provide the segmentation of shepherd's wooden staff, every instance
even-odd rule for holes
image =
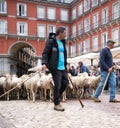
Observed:
[[[105,80],[102,90],[100,96],[101,96],[107,83],[109,77],[111,72],[108,72],[108,73]],[[112,71],[116,68],[113,66],[112,69]]]
[[[103,94],[104,89],[106,85],[111,72],[108,72],[108,73],[105,80],[102,90],[100,96]]]
[[[77,93],[77,98],[79,101],[83,109],[84,106],[82,102],[80,97],[79,97]],[[69,75],[68,76],[68,77],[73,87],[75,87],[76,90],[77,90],[76,86],[74,86],[74,85]]]

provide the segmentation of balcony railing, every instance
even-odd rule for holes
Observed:
[[[79,33],[74,33],[69,37],[74,38],[75,38],[74,34],[75,35],[77,36],[75,37],[83,35],[91,31],[93,31],[99,28],[101,28],[105,26],[105,25],[109,25],[109,23],[113,24],[114,23],[117,21],[120,21],[120,10],[119,10],[115,13],[114,13],[110,16],[100,20],[100,21],[97,22],[99,23],[96,22],[90,25],[85,28],[86,27],[82,27],[84,28],[79,31],[77,32]],[[105,21],[107,22],[102,22]]]
[[[96,53],[100,51],[100,49],[101,49],[106,46],[103,45],[98,43],[98,45],[95,45],[92,47],[89,46],[89,47],[83,49],[83,47],[80,51],[79,49],[76,53],[76,50],[75,50],[71,52],[70,51],[70,55],[68,52],[68,59],[70,57],[71,58],[79,56],[84,54],[88,54],[88,53],[92,52]],[[115,48],[120,47],[120,38],[116,40],[119,42],[114,46]]]
[[[9,31],[5,33],[0,33],[0,37],[5,37],[16,38],[29,39],[37,39],[35,40],[40,39],[46,39],[47,37],[46,36],[44,37],[40,36],[42,37],[38,36],[38,33],[34,33],[24,34],[17,34],[17,32],[13,31]]]
[[[80,30],[81,31],[76,32],[69,36],[70,37],[72,38],[70,39],[77,38],[75,37],[83,35],[92,31],[94,31],[99,28],[101,28],[107,25],[115,23],[116,21],[120,21],[120,10],[117,11],[117,12],[108,17],[107,18],[107,23],[106,21],[103,25],[103,20],[105,19],[103,19],[96,24],[97,23],[92,24],[89,26],[86,27],[90,29],[87,29],[89,31],[84,31],[87,30],[85,28]],[[0,33],[0,36],[5,36],[16,37],[20,37],[27,38],[25,37],[30,38],[36,38],[45,39],[48,37],[44,36],[46,37],[42,37],[38,36],[38,33],[37,32],[35,33],[30,32],[29,29],[28,27],[28,35],[23,35],[25,34],[21,35],[18,35],[16,31],[17,30],[13,30],[7,32],[7,34],[5,29],[5,33]]]

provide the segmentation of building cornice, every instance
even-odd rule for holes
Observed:
[[[18,0],[18,2],[23,2],[36,3],[40,3],[48,5],[49,4],[55,6],[63,6],[69,8],[70,8],[72,3],[68,3],[56,2],[52,1],[40,0]],[[76,1],[77,0],[75,0],[75,1]]]

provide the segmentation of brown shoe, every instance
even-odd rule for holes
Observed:
[[[54,108],[54,110],[59,111],[64,111],[65,110],[60,103],[59,105],[55,105]]]
[[[98,98],[96,98],[92,96],[92,100],[94,100],[96,102],[100,102],[102,101]]]
[[[114,100],[110,100],[109,102],[114,103],[120,103],[120,101],[116,100],[118,99],[112,99]]]

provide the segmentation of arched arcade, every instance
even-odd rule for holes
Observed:
[[[8,52],[8,54],[7,55],[3,55],[3,56],[4,57],[0,58],[1,60],[0,62],[2,63],[1,66],[2,64],[0,71],[1,69],[1,75],[4,74],[8,73],[12,74],[16,74],[16,75],[20,76],[27,73],[28,69],[32,67],[36,66],[37,62],[36,54],[36,50],[32,45],[27,42],[21,41],[19,41],[14,43],[9,47]]]

